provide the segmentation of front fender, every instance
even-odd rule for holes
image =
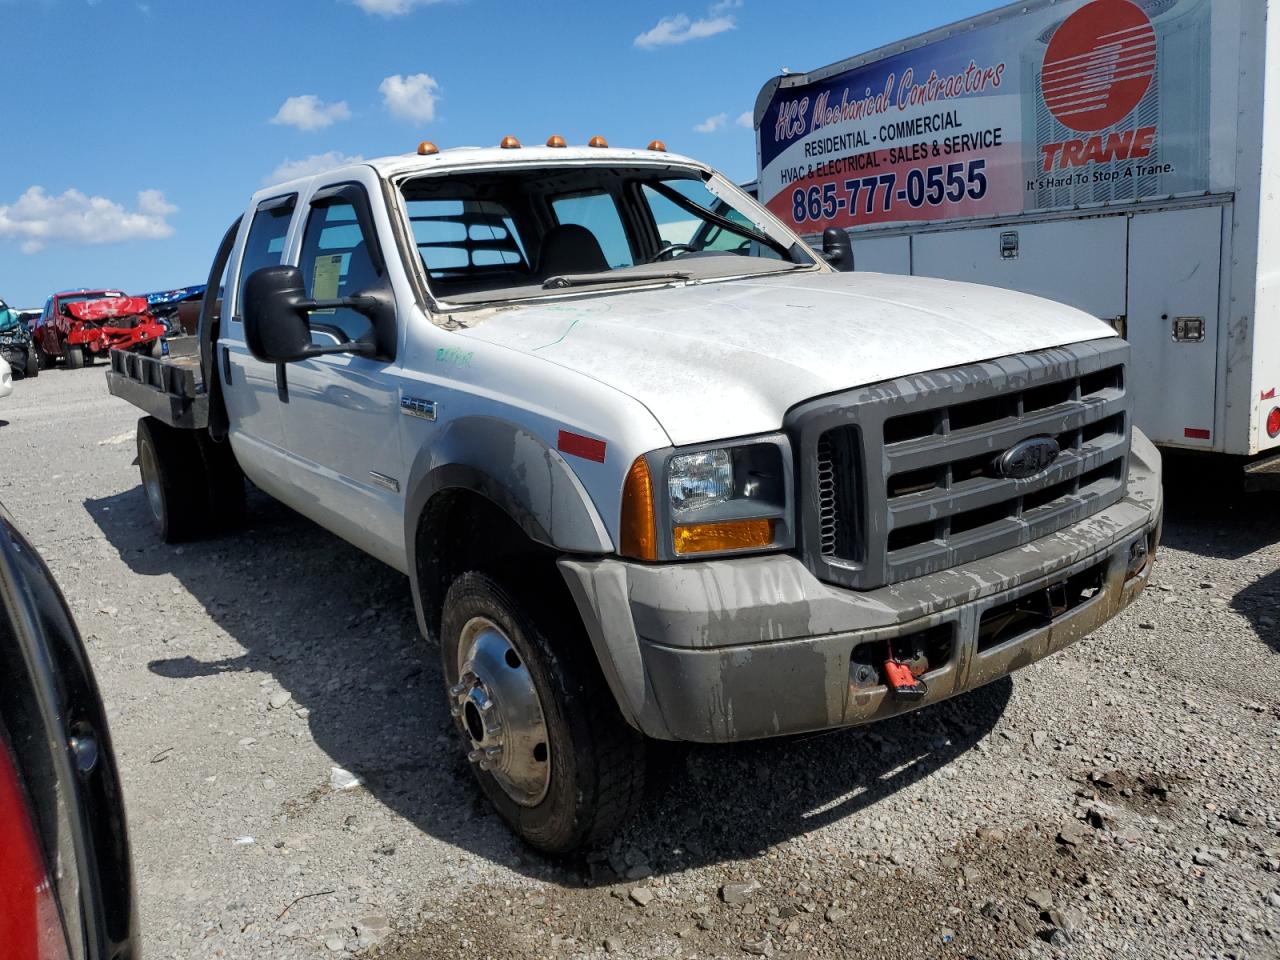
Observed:
[[[410,569],[415,569],[415,544],[418,521],[429,500],[445,489],[465,489],[484,496],[509,515],[532,540],[563,552],[589,554],[611,554],[615,548],[605,525],[584,486],[563,457],[539,437],[512,422],[488,417],[467,417],[451,422],[437,441],[419,451],[412,464],[406,489],[405,533]]]

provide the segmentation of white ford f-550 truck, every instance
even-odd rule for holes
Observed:
[[[109,389],[144,408],[137,439],[143,487],[160,535],[175,541],[232,524],[244,514],[245,480],[409,576],[422,634],[439,641],[447,699],[481,787],[514,830],[536,848],[561,853],[608,836],[641,796],[646,739],[726,742],[848,727],[939,701],[1011,673],[1079,639],[1124,608],[1146,584],[1159,535],[1162,499],[1158,453],[1131,425],[1126,345],[1109,326],[1077,310],[1020,293],[947,281],[835,271],[848,257],[847,235],[832,233],[820,254],[716,171],[655,144],[646,150],[570,147],[554,136],[545,147],[437,150],[361,163],[260,191],[225,237],[211,270],[195,351],[160,359],[115,352]]]

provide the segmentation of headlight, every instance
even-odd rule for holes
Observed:
[[[671,508],[674,514],[679,515],[727,501],[733,492],[733,478],[732,459],[728,450],[720,449],[705,452],[672,456],[667,467],[667,482]]]
[[[627,477],[622,498],[620,553],[637,559],[656,560],[791,548],[794,543],[792,515],[792,460],[790,444],[784,435],[775,435],[731,446],[659,451],[637,458]]]

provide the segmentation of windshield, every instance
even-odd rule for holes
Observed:
[[[401,190],[417,251],[436,299],[464,304],[550,295],[569,287],[617,288],[630,285],[749,276],[814,265],[810,255],[760,208],[699,171],[655,167],[555,166],[420,177],[403,182]]]

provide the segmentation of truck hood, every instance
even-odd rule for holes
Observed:
[[[807,273],[590,297],[571,302],[525,305],[503,310],[461,333],[471,339],[525,352],[599,380],[634,397],[651,411],[676,446],[776,431],[788,409],[807,399],[898,377],[1115,335],[1109,326],[1079,310],[1033,296],[975,284],[866,273]]]
[[[83,322],[97,322],[145,314],[148,310],[147,300],[142,297],[110,297],[67,304],[67,310],[74,318]]]

